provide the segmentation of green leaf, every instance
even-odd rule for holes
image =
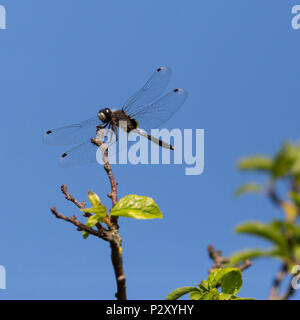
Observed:
[[[232,294],[225,293],[221,292],[223,293],[220,293],[220,300],[231,300]]]
[[[200,291],[197,288],[193,287],[183,287],[176,289],[167,295],[166,300],[176,300],[180,298],[180,297],[193,291]]]
[[[208,283],[210,288],[216,288],[219,283],[221,283],[222,292],[224,293],[233,294],[237,293],[240,289],[242,284],[242,277],[241,272],[239,269],[235,268],[224,268],[222,269],[218,269],[209,275],[208,279]]]
[[[104,219],[105,215],[103,216],[97,215],[93,215],[89,217],[86,223],[86,226],[90,228],[93,228],[99,221],[103,222],[103,217]]]
[[[230,300],[256,300],[253,298],[245,298],[234,296],[232,296]]]
[[[237,227],[235,230],[238,233],[243,233],[255,235],[261,237],[270,241],[275,244],[284,252],[288,252],[288,245],[286,240],[284,236],[275,228],[270,225],[259,222],[248,222]]]
[[[92,205],[92,208],[87,208],[81,209],[81,211],[94,214],[94,216],[89,217],[88,221],[87,222],[87,226],[92,227],[99,221],[103,221],[103,219],[107,214],[107,207],[101,204],[101,202],[99,196],[91,191],[88,192],[88,197]]]
[[[201,300],[201,299],[203,295],[203,293],[198,290],[193,290],[195,291],[190,292],[190,299],[193,300]]]
[[[128,195],[121,199],[120,199],[110,212],[112,216],[119,216],[128,217],[136,219],[147,219],[162,218],[162,214],[159,208],[156,204],[153,199],[148,197],[135,195]]]
[[[209,291],[202,294],[200,300],[220,300],[220,294],[216,288],[214,288]]]
[[[102,216],[105,216],[107,213],[107,208],[105,206],[101,205],[99,206],[98,206],[90,208],[81,209],[81,211],[91,213]]]
[[[290,175],[298,175],[300,171],[300,147],[298,146],[293,145],[289,142],[286,142],[281,149],[277,154],[275,157],[275,159],[272,171],[273,175],[274,178],[278,178]]]
[[[259,193],[261,190],[261,186],[259,184],[253,183],[248,183],[239,187],[235,192],[235,196],[238,197],[246,193],[251,193],[249,192],[255,193]]]
[[[295,260],[299,261],[300,257],[300,247],[299,245],[295,245],[297,246],[294,246],[293,253]]]
[[[107,214],[107,208],[101,204],[101,200],[100,200],[99,196],[91,191],[89,191],[88,194],[89,201],[91,202],[92,206],[92,208],[87,208],[81,209],[81,211],[89,213],[90,213],[94,214],[90,216],[87,221],[86,224],[87,227],[92,228],[99,222],[104,222],[104,219]],[[83,239],[87,239],[89,235],[87,231],[82,231]]]
[[[221,280],[221,283],[222,293],[227,294],[233,295],[239,292],[241,288],[243,282],[242,278],[242,274],[240,270],[236,268],[225,268],[224,270],[228,269],[227,270],[227,271],[224,275]]]
[[[300,238],[300,227],[294,223],[289,222],[285,221],[280,221],[276,220],[271,223],[271,226],[277,230],[282,234],[287,235],[290,237],[293,237],[296,238],[299,242]]]
[[[104,222],[104,219],[106,215],[106,212],[103,216],[103,214],[99,215],[98,214],[92,215],[89,217],[86,223],[86,226],[90,228],[92,228],[99,222]],[[89,233],[83,230],[82,233],[84,239],[87,239],[89,235]]]
[[[99,206],[101,205],[101,201],[98,195],[91,191],[88,191],[88,197],[90,202],[93,207]]]
[[[83,238],[86,239],[88,238],[89,234],[85,231],[83,229],[82,234]]]
[[[228,257],[229,261],[228,266],[235,266],[243,262],[248,259],[252,259],[261,257],[265,257],[276,256],[278,250],[274,249],[270,250],[256,249],[245,249],[235,253]]]
[[[209,290],[209,288],[208,281],[206,280],[202,280],[200,284],[198,285],[197,285],[200,291],[205,291]]]
[[[272,169],[273,164],[273,160],[269,157],[265,156],[251,156],[241,159],[238,163],[238,167],[240,170],[247,171],[249,171],[270,172]]]
[[[224,274],[224,270],[226,269],[217,269],[209,275],[208,280],[208,284],[209,288],[215,288],[219,283]]]

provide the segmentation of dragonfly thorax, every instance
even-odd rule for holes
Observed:
[[[108,108],[103,108],[105,109],[101,109],[98,113],[98,117],[103,123],[107,123],[111,121],[112,113],[112,111]]]

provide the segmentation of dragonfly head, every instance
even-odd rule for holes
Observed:
[[[105,109],[101,109],[98,113],[98,117],[103,123],[107,123],[107,122],[111,121],[112,111],[108,108],[103,108]]]

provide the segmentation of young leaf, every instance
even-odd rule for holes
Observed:
[[[202,292],[198,290],[193,290],[195,291],[191,291],[190,294],[190,300],[201,300],[201,299],[203,295],[203,293]]]
[[[230,300],[256,300],[253,298],[245,298],[234,296],[232,296]]]
[[[201,295],[201,300],[220,300],[220,294],[216,288],[211,289],[210,291],[206,292]]]
[[[250,156],[252,157],[247,157],[243,159],[238,162],[238,167],[240,170],[247,171],[251,171],[270,172],[272,169],[273,163],[272,159],[266,156]]]
[[[265,224],[260,222],[251,222],[240,225],[234,230],[238,233],[245,233],[259,236],[268,240],[275,244],[284,252],[288,252],[288,246],[287,241],[283,235],[275,228],[270,225]]]
[[[88,238],[89,234],[84,230],[83,229],[82,234],[83,238],[86,239]]]
[[[81,211],[89,213],[92,213],[99,216],[100,217],[105,217],[107,214],[107,208],[101,204],[101,200],[100,200],[99,196],[91,191],[88,191],[88,198],[92,205],[92,208],[87,208],[81,209]],[[97,219],[94,217],[95,218],[89,217],[91,218],[87,221],[90,223],[93,223],[94,219]]]
[[[225,273],[221,280],[221,283],[222,293],[227,294],[233,295],[239,292],[243,283],[241,271],[239,269],[235,268],[226,268],[223,270],[227,270],[225,269],[229,270]],[[227,269],[232,269],[230,270]]]
[[[103,217],[107,214],[107,209],[106,207],[102,205],[100,205],[90,208],[81,209],[81,211],[95,214],[100,216],[104,216]]]
[[[95,215],[93,215],[89,217],[86,223],[86,226],[90,228],[93,228],[99,221],[103,222],[103,218],[106,216]]]
[[[222,292],[230,294],[234,294],[238,292],[240,290],[242,283],[242,277],[241,272],[239,269],[235,268],[225,268],[221,269],[218,269],[209,275],[208,279],[208,283],[210,288],[216,288],[219,283],[221,283],[222,291]]]
[[[193,287],[183,287],[176,289],[167,295],[166,300],[176,300],[180,298],[182,296],[193,291],[198,291],[197,288]]]
[[[205,291],[209,290],[209,288],[208,281],[206,280],[202,280],[200,284],[196,286],[198,287],[200,291]]]
[[[251,193],[249,192],[255,193],[259,193],[261,190],[261,186],[259,184],[253,183],[249,183],[241,186],[235,191],[235,196],[238,197],[246,193]]]
[[[221,292],[223,293],[220,293],[220,300],[231,300],[232,294],[225,293]]]
[[[90,202],[93,207],[98,206],[102,205],[101,204],[101,201],[98,195],[91,191],[88,191],[88,197]]]
[[[159,208],[156,204],[153,199],[148,197],[135,195],[127,195],[118,201],[116,205],[113,208],[110,213],[113,216],[119,216],[128,217],[136,219],[147,219],[162,218],[162,214]]]
[[[283,177],[295,172],[299,166],[297,162],[299,163],[299,150],[289,142],[286,142],[276,156],[274,162],[272,170],[272,174],[274,178],[278,178]]]
[[[289,233],[289,237],[292,237],[300,243],[300,227],[294,223],[284,221],[280,221],[276,220],[271,223],[271,226],[279,231],[280,233],[285,234]]]
[[[221,279],[224,274],[224,269],[217,269],[209,275],[208,280],[208,284],[209,288],[215,288],[221,280]]]
[[[237,252],[228,257],[229,261],[228,266],[234,266],[239,264],[248,259],[252,259],[260,257],[265,257],[276,256],[278,250],[274,249],[270,250],[256,249],[246,249]]]

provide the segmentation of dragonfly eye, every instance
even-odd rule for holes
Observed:
[[[108,108],[106,108],[105,111],[106,116],[109,118],[110,118],[112,113],[110,109]]]
[[[110,121],[111,119],[111,115],[112,113],[110,109],[108,108],[103,108],[105,109],[101,109],[98,113],[98,117],[101,121],[105,123]]]
[[[99,112],[98,115],[99,119],[103,122],[105,122],[107,118],[106,119],[106,115],[102,112]]]

